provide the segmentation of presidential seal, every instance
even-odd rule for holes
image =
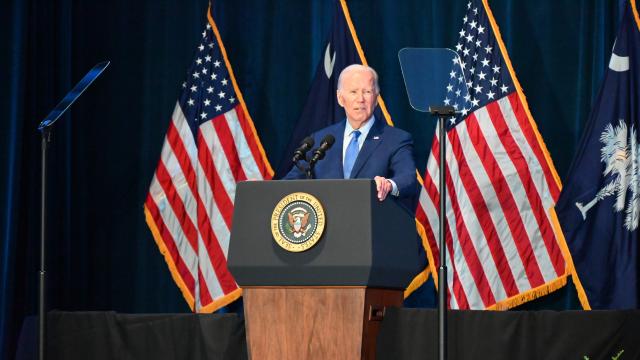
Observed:
[[[296,192],[286,196],[278,202],[273,211],[271,219],[271,229],[275,242],[284,249],[291,252],[301,252],[307,250],[315,245],[319,240],[323,232],[325,224],[325,215],[321,204],[318,199],[308,193]]]

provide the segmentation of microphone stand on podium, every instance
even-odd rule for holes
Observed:
[[[40,251],[40,262],[38,296],[38,360],[44,360],[46,351],[45,345],[46,335],[46,255],[47,215],[46,211],[47,205],[47,189],[46,185],[47,181],[47,153],[48,145],[51,141],[51,137],[53,130],[53,125],[69,108],[107,67],[111,62],[105,61],[94,66],[65,96],[62,100],[47,116],[37,127],[41,134],[41,205]]]
[[[448,309],[447,288],[446,246],[445,238],[446,228],[446,120],[458,115],[457,109],[467,107],[466,102],[469,98],[461,62],[457,53],[450,49],[403,48],[398,54],[407,92],[411,106],[416,110],[429,113],[438,119],[439,149],[439,228],[438,241],[439,253],[438,284],[438,359],[447,360],[447,313]],[[456,106],[448,106],[454,102]],[[455,85],[457,91],[452,91]]]

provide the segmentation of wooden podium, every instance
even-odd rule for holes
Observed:
[[[364,180],[311,180],[244,182],[238,185],[235,202],[234,217],[228,256],[228,265],[238,284],[243,288],[244,307],[250,359],[374,359],[376,338],[386,307],[402,305],[404,289],[419,270],[419,248],[413,215],[391,198],[381,202],[377,200],[374,181]],[[287,196],[298,191],[312,195],[321,203],[325,217],[324,231],[316,245],[303,252],[287,251],[274,241],[271,229],[272,214],[278,203]]]

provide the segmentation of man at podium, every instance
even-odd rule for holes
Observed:
[[[324,158],[315,165],[314,174],[317,179],[344,179],[367,178],[376,180],[377,196],[381,202],[389,195],[399,198],[408,208],[413,209],[417,188],[416,171],[413,155],[413,141],[409,133],[386,124],[385,119],[376,119],[373,113],[376,107],[379,91],[378,76],[375,70],[365,65],[353,64],[344,69],[339,75],[337,93],[338,103],[345,109],[346,119],[316,132],[311,135],[315,144],[322,146],[322,141],[332,136],[335,141],[335,146],[328,145]],[[307,175],[295,166],[283,179],[304,179]]]

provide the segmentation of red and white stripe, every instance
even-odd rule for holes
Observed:
[[[475,111],[447,133],[446,169],[447,173],[446,234],[449,304],[450,308],[469,309],[483,309],[553,281],[565,273],[565,262],[560,249],[549,210],[560,192],[544,155],[544,150],[538,140],[518,95],[514,92]],[[433,142],[416,216],[425,228],[431,252],[438,268],[439,198],[439,139],[437,134]]]
[[[161,155],[145,204],[160,234],[161,240],[168,251],[178,276],[184,285],[184,289],[194,300],[193,308],[198,311],[234,292],[238,287],[228,269],[226,260],[228,250],[236,185],[238,181],[250,179],[260,180],[270,178],[270,170],[262,154],[253,129],[240,104],[223,114],[201,124],[195,139],[179,104],[177,104],[166,136]]]

